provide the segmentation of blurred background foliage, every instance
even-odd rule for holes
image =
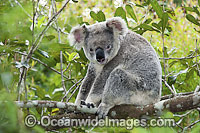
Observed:
[[[70,46],[67,39],[67,36],[73,26],[84,24],[89,25],[98,22],[104,21],[108,18],[115,16],[120,16],[126,21],[129,29],[142,35],[152,44],[160,58],[163,58],[163,44],[164,42],[164,58],[183,57],[192,57],[200,54],[199,44],[200,40],[200,1],[192,0],[165,0],[161,1],[151,0],[137,0],[133,1],[125,0],[106,0],[102,1],[94,0],[90,0],[70,1],[58,18],[50,27],[45,34],[38,48],[32,55],[36,60],[32,59],[29,63],[24,65],[22,58],[25,56],[20,53],[27,53],[30,49],[33,42],[38,36],[54,13],[61,8],[65,0],[35,0],[35,25],[33,31],[33,1],[29,0],[1,0],[0,3],[0,91],[0,101],[2,102],[0,105],[0,132],[44,132],[42,128],[38,126],[28,130],[24,125],[23,121],[26,114],[30,113],[36,115],[38,119],[42,115],[56,114],[58,109],[37,109],[32,108],[28,110],[24,109],[18,109],[13,103],[17,98],[17,85],[19,81],[20,72],[20,68],[24,66],[29,67],[27,74],[25,87],[27,88],[28,100],[49,100],[60,101],[64,96],[64,90],[62,84],[61,75],[51,70],[50,67],[59,72],[60,72],[60,51],[63,50],[63,69],[67,70],[63,73],[67,77],[64,82],[67,90],[75,83],[84,77],[87,70],[88,61],[84,55],[83,50],[77,51]],[[166,78],[163,71],[163,78],[165,78],[168,84],[176,89],[177,93],[194,91],[200,81],[199,65],[200,65],[199,57],[195,58],[171,59],[165,61]],[[154,132],[159,130],[161,132],[179,132],[183,129],[177,127],[157,128],[136,128],[128,131],[122,128],[94,128],[94,132]],[[195,111],[184,117],[180,125],[183,128],[188,126],[195,121],[199,119],[199,111]],[[67,97],[68,99],[75,91],[75,95],[68,101],[74,102],[77,92],[73,88]],[[172,94],[168,88],[163,85],[162,95]],[[200,130],[198,123],[188,131],[195,132]],[[84,131],[90,130],[90,128],[77,128],[69,130]],[[26,100],[24,90],[21,90],[21,100]],[[172,114],[171,117],[178,121],[180,118]],[[161,61],[162,68],[164,68],[163,59]],[[68,130],[70,129],[60,129],[60,131]],[[178,114],[186,113],[184,112]]]

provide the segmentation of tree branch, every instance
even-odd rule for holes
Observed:
[[[108,114],[109,118],[124,118],[122,119],[129,118],[140,118],[145,115],[152,116],[157,116],[160,112],[164,110],[168,110],[174,113],[176,112],[180,112],[193,109],[200,107],[200,92],[192,94],[185,96],[179,96],[172,98],[160,101],[154,104],[150,104],[145,106],[123,105],[117,105],[111,109],[110,110]],[[24,108],[41,107],[52,108],[56,108],[65,109],[68,111],[73,111],[82,112],[80,113],[75,113],[77,114],[71,113],[62,115],[58,115],[54,117],[67,117],[76,119],[77,118],[88,118],[89,115],[92,119],[93,117],[94,119],[97,108],[89,108],[86,106],[76,106],[75,104],[71,103],[52,101],[30,101],[26,102],[20,101],[16,101],[16,105],[19,107]],[[84,115],[81,113],[85,113]]]

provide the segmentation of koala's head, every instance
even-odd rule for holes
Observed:
[[[98,23],[88,26],[85,25],[74,27],[68,37],[69,41],[70,39],[70,44],[75,46],[76,49],[79,50],[83,47],[86,56],[91,62],[99,64],[104,65],[114,58],[117,54],[119,50],[120,47],[119,36],[124,35],[126,34],[127,30],[126,24],[123,19],[119,17],[115,17],[113,18],[106,20],[108,21]]]

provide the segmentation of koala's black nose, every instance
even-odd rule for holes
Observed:
[[[98,62],[102,62],[106,59],[105,58],[104,52],[102,48],[97,48],[95,52],[96,52],[96,59]]]

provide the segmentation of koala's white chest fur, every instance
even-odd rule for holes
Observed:
[[[94,63],[95,72],[97,76],[100,74],[103,69],[103,65],[95,64]]]

